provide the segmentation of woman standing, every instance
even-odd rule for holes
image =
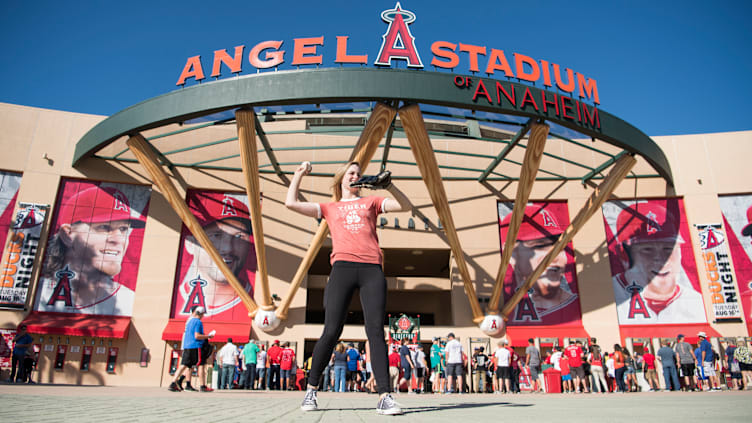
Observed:
[[[334,392],[345,392],[347,361],[347,356],[344,343],[339,343],[332,355],[332,359],[334,363]]]
[[[605,378],[604,365],[604,359],[600,352],[600,348],[592,348],[590,353],[588,356],[588,361],[591,365],[590,370],[593,377],[593,392],[608,393],[608,384]]]
[[[332,244],[331,262],[332,269],[324,295],[325,315],[324,330],[314,349],[309,385],[301,407],[305,411],[317,410],[316,389],[333,347],[341,335],[350,301],[355,289],[359,289],[364,314],[366,334],[371,346],[371,361],[380,396],[377,408],[378,414],[401,414],[401,410],[390,394],[388,362],[383,326],[386,302],[386,282],[382,267],[382,256],[376,231],[376,219],[379,213],[406,211],[410,204],[403,193],[391,184],[388,171],[359,184],[361,173],[359,162],[350,162],[335,174],[332,187],[335,201],[327,203],[302,202],[298,200],[299,187],[303,177],[311,172],[311,163],[303,162],[296,170],[288,190],[285,204],[288,208],[306,216],[326,219],[331,234]],[[360,197],[360,186],[374,189],[385,188],[395,199],[376,196]]]
[[[618,388],[619,391],[623,393],[626,392],[626,387],[624,379],[624,375],[626,371],[625,359],[622,348],[619,344],[615,344],[613,356],[615,373],[615,377]]]

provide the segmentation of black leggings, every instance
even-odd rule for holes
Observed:
[[[390,391],[387,354],[383,328],[386,302],[386,282],[381,265],[375,264],[336,261],[333,266],[324,294],[325,322],[323,332],[316,344],[313,353],[311,369],[308,382],[309,386],[318,386],[323,371],[328,363],[335,345],[341,336],[349,305],[355,289],[359,287],[361,303],[364,314],[366,334],[370,345],[371,363],[380,395]]]

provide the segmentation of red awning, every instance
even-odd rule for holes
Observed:
[[[620,326],[620,332],[622,343],[625,343],[625,338],[676,338],[679,333],[685,335],[685,341],[691,344],[698,344],[698,332],[703,331],[710,337],[717,337],[721,335],[708,324],[673,324],[671,325],[628,325]]]
[[[251,320],[246,322],[224,322],[204,321],[204,332],[208,333],[213,330],[216,330],[216,335],[212,338],[211,342],[225,342],[232,337],[234,344],[245,343],[249,342],[251,330]],[[186,319],[170,319],[163,331],[162,339],[166,341],[182,341]]]
[[[131,321],[131,316],[92,315],[49,312],[31,312],[22,323],[27,325],[28,332],[39,334],[61,335],[91,337],[112,338],[127,338]]]
[[[563,345],[563,339],[568,338],[588,338],[589,336],[582,326],[507,326],[506,333],[513,347],[519,347],[528,346],[528,338],[556,338],[558,341],[558,345]]]

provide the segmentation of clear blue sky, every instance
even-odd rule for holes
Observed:
[[[418,19],[410,27],[425,65],[431,60],[430,43],[439,40],[503,49],[511,61],[514,52],[562,65],[597,80],[602,108],[652,135],[752,130],[748,106],[752,91],[752,1],[693,1],[671,2],[649,1],[474,1],[464,2],[403,0],[402,7],[415,13]],[[336,35],[350,35],[350,54],[368,54],[370,64],[375,60],[386,25],[380,18],[380,11],[393,8],[397,1],[192,1],[39,1],[1,0],[0,5],[0,41],[3,53],[0,68],[0,102],[86,113],[109,115],[136,103],[173,90],[188,57],[201,54],[208,77],[214,50],[246,45],[243,74],[253,71],[246,58],[251,47],[263,40],[282,40],[290,55],[294,38],[324,36],[324,63],[333,66]]]

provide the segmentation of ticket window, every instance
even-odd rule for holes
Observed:
[[[108,353],[107,361],[106,370],[109,373],[115,373],[115,369],[117,361],[118,353],[119,349],[116,347],[110,347]]]
[[[67,354],[67,345],[57,345],[56,354],[55,356],[54,367],[55,370],[63,370],[66,356]]]
[[[174,375],[177,370],[179,365],[180,355],[180,350],[177,349],[177,344],[175,344],[171,352],[170,360],[170,364],[169,371],[170,375]]]
[[[34,355],[33,356],[34,360],[33,367],[34,370],[37,370],[41,349],[42,348],[41,344],[33,344],[32,348],[33,348]]]
[[[91,360],[93,349],[93,347],[89,346],[84,346],[82,355],[81,359],[80,370],[83,371],[88,371],[90,370]]]

